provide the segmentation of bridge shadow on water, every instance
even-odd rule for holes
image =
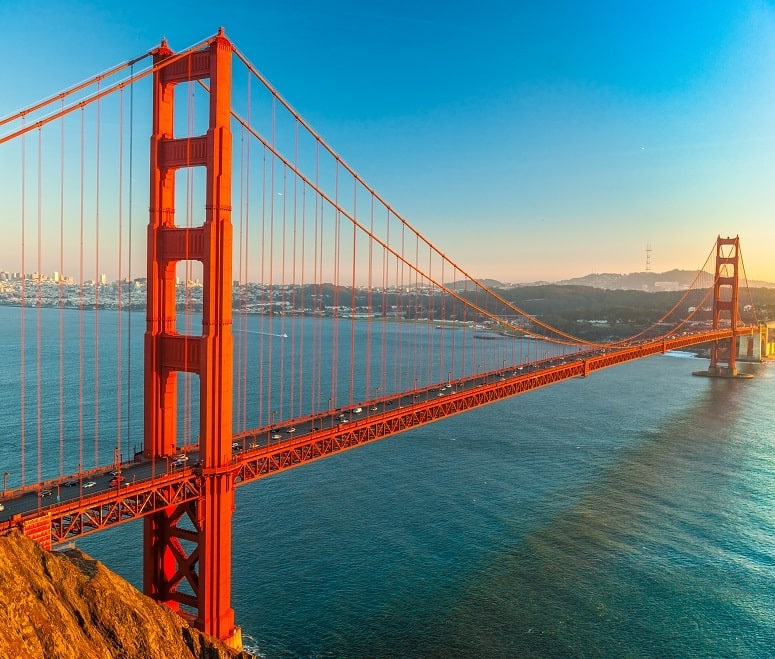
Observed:
[[[638,656],[766,656],[775,630],[772,605],[775,525],[768,510],[775,508],[772,440],[775,412],[757,413],[773,391],[773,368],[755,367],[758,379],[740,382],[693,378],[688,361],[659,356],[584,379],[569,381],[450,419],[239,489],[234,522],[234,604],[239,624],[265,656],[493,657]],[[122,574],[139,576],[136,551],[116,554],[115,547],[138,541],[130,525],[78,542],[99,545],[96,555]]]
[[[696,403],[665,418],[656,428],[643,431],[566,508],[526,535],[515,527],[513,543],[469,580],[469,588],[454,602],[443,620],[431,621],[428,637],[416,640],[420,656],[552,656],[717,656],[766,657],[775,634],[775,613],[762,603],[772,602],[773,575],[761,567],[775,565],[772,540],[773,520],[768,518],[766,499],[772,503],[775,479],[761,460],[774,461],[766,429],[746,427],[745,415],[751,408],[747,383],[713,380]]]

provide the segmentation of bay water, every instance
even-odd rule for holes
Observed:
[[[232,600],[247,648],[267,657],[771,657],[775,640],[775,364],[743,364],[756,378],[738,381],[692,377],[691,371],[706,368],[708,361],[667,354],[612,368],[494,404],[255,482],[237,489],[232,552]],[[141,523],[135,522],[79,540],[77,545],[141,588]],[[19,378],[11,359],[2,360],[4,387]],[[13,422],[13,405],[4,405],[1,425],[7,432]],[[13,462],[11,445],[2,460]]]

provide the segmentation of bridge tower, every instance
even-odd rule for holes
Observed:
[[[721,329],[722,313],[732,330],[733,334],[730,340],[722,342],[718,341],[714,342],[711,351],[711,357],[708,374],[717,376],[734,377],[738,375],[736,366],[738,310],[739,274],[739,237],[731,238],[722,238],[718,236],[716,250],[716,261],[712,310],[713,314],[713,330]],[[718,364],[726,364],[725,367]]]
[[[154,54],[153,123],[150,144],[150,210],[148,230],[147,319],[145,338],[144,457],[164,462],[176,452],[177,372],[198,373],[200,386],[200,419],[201,495],[193,502],[170,505],[162,511],[144,518],[144,589],[147,594],[192,618],[196,627],[235,646],[241,646],[240,630],[235,627],[231,602],[231,522],[234,498],[231,470],[233,341],[231,302],[232,252],[231,191],[232,140],[230,131],[232,46],[221,30],[207,48],[176,59],[164,40]],[[180,335],[176,329],[176,263],[188,260],[201,261],[203,270],[202,334],[198,336]],[[210,79],[209,127],[203,136],[174,137],[174,94],[177,83]],[[202,226],[182,227],[175,225],[175,172],[188,167],[204,167],[207,173]]]

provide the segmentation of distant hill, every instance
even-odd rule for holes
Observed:
[[[627,274],[607,273],[591,274],[581,277],[554,282],[559,285],[577,285],[612,290],[674,291],[687,289],[692,283],[697,275],[696,271],[679,270],[676,269],[661,273],[647,272],[640,272]],[[775,288],[775,283],[751,280],[748,285],[753,288]]]
[[[541,281],[519,284],[507,284],[490,278],[479,280],[490,289],[502,289],[515,287],[525,287],[555,285],[566,286],[582,286],[610,290],[635,290],[651,292],[664,291],[678,291],[688,289],[697,275],[697,271],[691,271],[674,269],[663,273],[643,272],[625,274],[613,273],[595,273],[576,278],[552,282],[548,281]],[[446,282],[447,287],[454,290],[471,290],[471,284],[464,281]],[[752,288],[775,288],[775,283],[763,281],[750,280],[748,285]]]

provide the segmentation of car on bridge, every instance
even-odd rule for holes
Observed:
[[[127,479],[122,476],[118,474],[112,478],[109,482],[110,487],[117,487],[123,482]]]
[[[96,487],[95,486],[98,484],[94,481],[88,481],[84,483],[83,486],[84,489]]]

